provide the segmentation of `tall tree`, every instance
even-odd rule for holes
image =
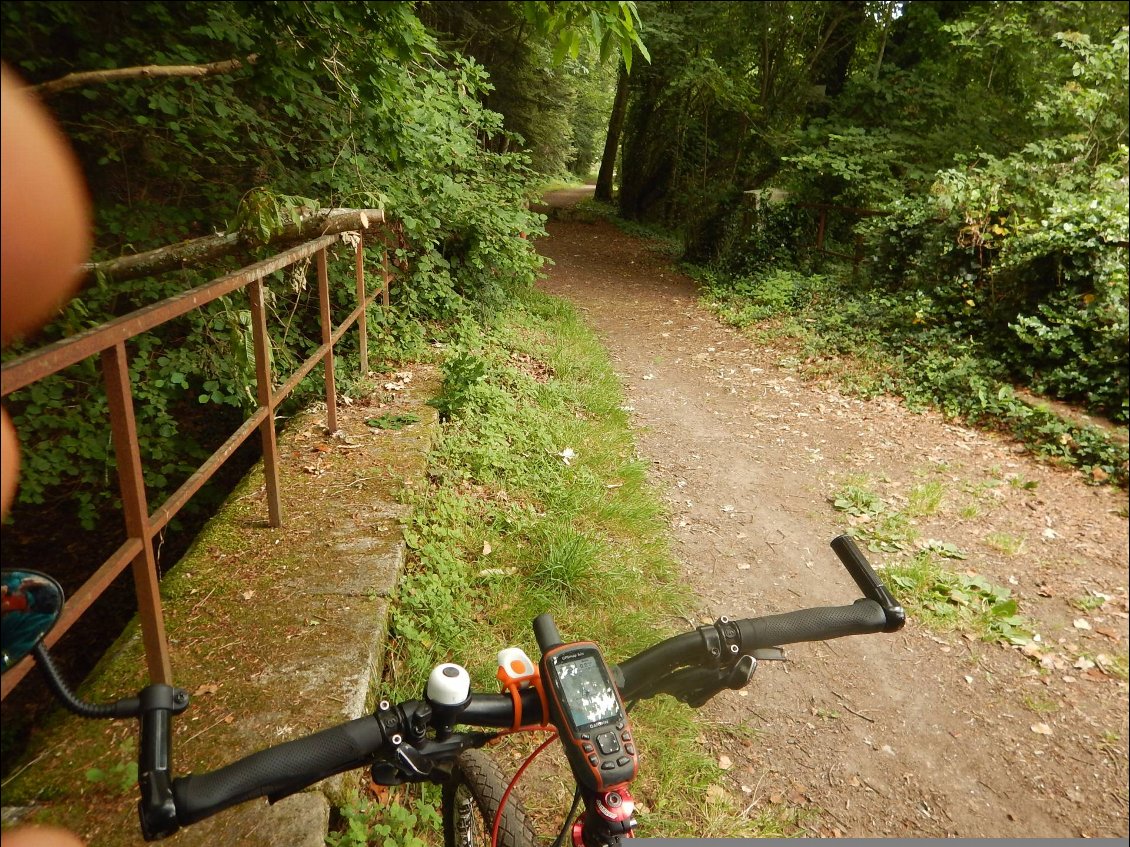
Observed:
[[[627,107],[629,90],[627,69],[621,62],[618,75],[616,91],[612,109],[609,119],[604,149],[595,190],[595,199],[611,203],[613,196],[613,179]]]

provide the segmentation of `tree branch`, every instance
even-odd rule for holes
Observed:
[[[31,90],[44,97],[72,88],[127,79],[167,77],[199,77],[227,73],[254,63],[259,56],[253,54],[244,59],[233,59],[198,65],[151,65],[70,73],[60,78],[29,87]]]
[[[222,256],[234,254],[250,244],[241,232],[235,232],[201,237],[165,247],[84,266],[84,281],[92,280],[97,276],[111,282],[149,276],[204,263]],[[273,245],[309,240],[328,234],[364,229],[376,223],[385,222],[384,214],[381,210],[337,209],[323,209],[301,219],[299,223],[288,223],[272,236],[267,243]]]

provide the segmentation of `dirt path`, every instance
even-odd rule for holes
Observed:
[[[790,647],[788,665],[763,663],[747,690],[722,694],[705,710],[712,726],[707,740],[727,770],[726,790],[753,816],[770,807],[799,809],[801,826],[813,834],[855,836],[1063,837],[1127,835],[1127,530],[1125,493],[1085,486],[1076,476],[1042,465],[995,436],[946,423],[935,414],[912,414],[894,400],[859,401],[798,377],[791,351],[759,347],[700,308],[693,284],[639,241],[602,222],[552,221],[538,249],[556,261],[543,288],[578,305],[609,348],[630,400],[641,453],[653,462],[653,479],[668,501],[673,543],[703,618],[773,613],[808,606],[851,602],[858,593],[826,544],[849,526],[849,516],[832,508],[828,496],[852,480],[908,512],[912,488],[926,486],[941,498],[934,511],[911,518],[920,540],[935,539],[958,546],[969,558],[945,563],[952,571],[975,573],[1011,590],[1042,639],[1033,656],[957,633],[933,633],[913,620],[898,634]],[[550,205],[568,205],[585,195],[575,191],[546,197]],[[897,553],[868,554],[878,566],[897,561]]]

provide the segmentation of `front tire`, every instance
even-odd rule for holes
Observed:
[[[491,757],[478,749],[463,751],[456,759],[451,778],[443,786],[442,811],[445,847],[490,847],[491,830],[498,807],[507,786],[507,782],[500,769]],[[523,806],[512,793],[504,809],[498,835],[498,847],[537,847],[537,837]]]

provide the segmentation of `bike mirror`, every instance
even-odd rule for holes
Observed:
[[[41,572],[18,570],[2,570],[0,574],[0,648],[2,652],[2,672],[6,672],[31,652],[56,623],[63,609],[64,593],[58,581]]]

